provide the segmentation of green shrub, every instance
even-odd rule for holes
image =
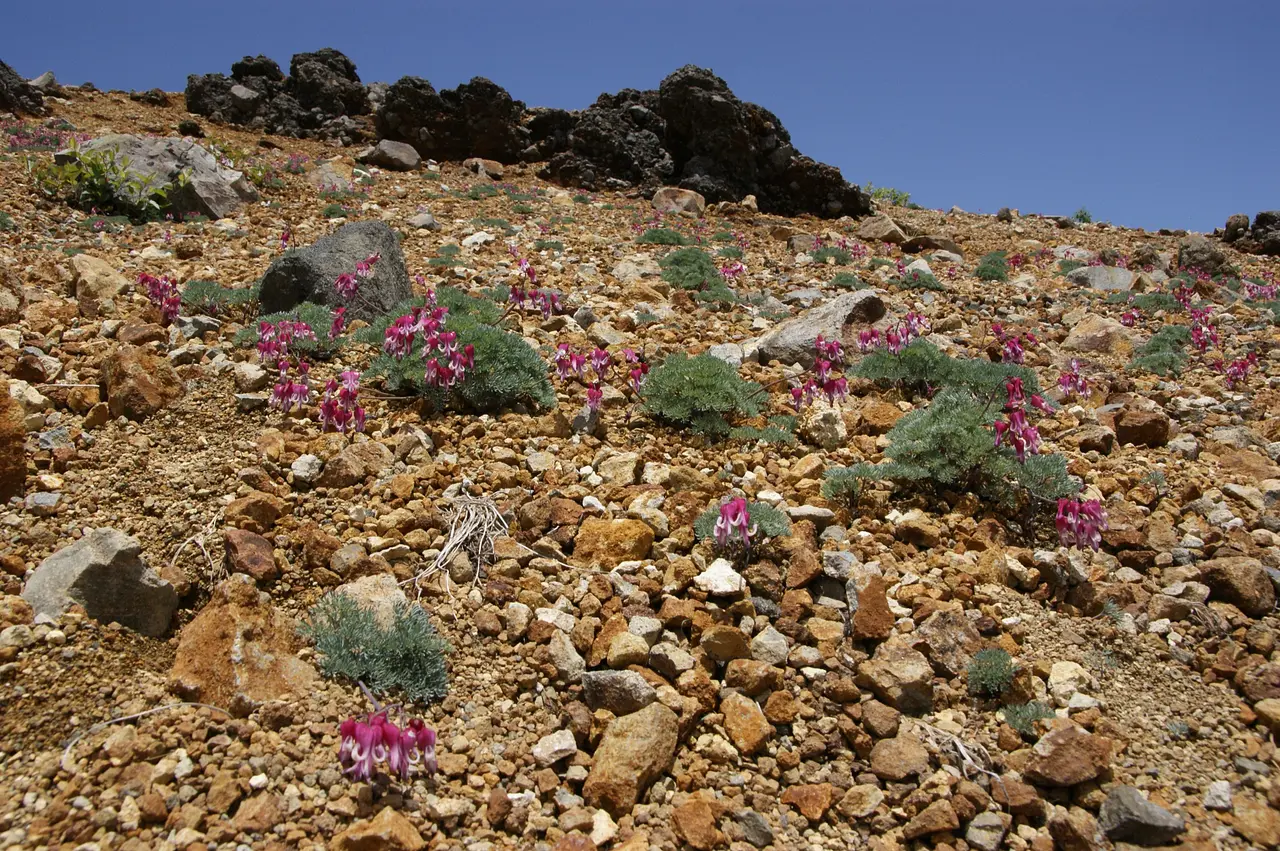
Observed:
[[[233,309],[246,311],[254,308],[258,300],[259,290],[258,284],[242,288],[225,288],[215,282],[199,280],[192,280],[185,285],[181,294],[181,302],[190,311],[216,317]]]
[[[10,215],[4,211],[0,211],[0,232],[12,232],[17,230],[16,224]]]
[[[1151,292],[1132,295],[1132,305],[1140,310],[1150,313],[1154,313],[1159,311],[1174,312],[1181,310],[1181,306],[1175,297],[1167,293],[1159,292]],[[1130,304],[1131,294],[1126,292],[1116,292],[1106,298],[1107,303],[1126,305]]]
[[[852,261],[852,257],[848,251],[835,246],[825,246],[815,249],[810,252],[810,256],[815,262],[826,264],[829,260],[834,262],[835,265],[849,265]]]
[[[460,255],[461,251],[460,245],[449,243],[440,246],[437,250],[437,256],[428,259],[428,265],[434,267],[451,267],[461,265],[465,262]]]
[[[879,480],[883,473],[877,470],[877,465],[861,463],[849,467],[836,467],[827,469],[824,473],[821,489],[822,496],[829,501],[844,503],[852,507],[860,497],[863,481]]]
[[[967,670],[969,693],[974,696],[987,697],[997,697],[1004,693],[1011,685],[1014,674],[1014,667],[1009,653],[1002,648],[986,648],[975,653]]]
[[[761,540],[767,538],[774,538],[790,534],[791,528],[789,518],[782,512],[765,503],[751,501],[748,505],[748,515],[750,524],[758,528],[753,540]],[[707,509],[696,518],[694,525],[695,536],[699,540],[714,540],[714,526],[720,515],[720,506],[716,505]]]
[[[910,201],[910,194],[906,192],[894,189],[890,187],[876,187],[869,181],[863,188],[873,199],[891,204],[895,206],[907,206]]]
[[[687,427],[698,433],[716,437],[728,435],[731,427],[728,418],[738,416],[755,416],[758,412],[763,395],[761,385],[743,380],[732,366],[705,353],[691,358],[681,352],[670,356],[652,370],[641,390],[641,399],[646,410],[657,419],[678,427]]]
[[[723,280],[713,259],[702,249],[695,247],[684,247],[671,252],[659,261],[663,280],[681,289],[694,290],[713,288],[717,286],[723,287]]]
[[[869,285],[864,281],[856,273],[846,272],[839,272],[831,279],[831,284],[838,287],[852,289],[856,290],[865,288]]]
[[[315,644],[320,669],[325,675],[364,683],[374,694],[389,695],[398,690],[410,701],[428,702],[442,698],[449,688],[445,656],[452,650],[433,628],[426,612],[417,603],[396,602],[390,623],[381,622],[375,609],[363,606],[349,595],[334,592],[326,595],[312,608],[300,631]]]
[[[585,194],[577,194],[579,195],[574,195],[572,199],[574,203],[583,204],[589,204],[591,200],[590,196]]]
[[[1280,301],[1256,302],[1255,307],[1261,312],[1270,312],[1271,316],[1271,322],[1274,324],[1280,324]]]
[[[563,252],[564,246],[562,242],[554,240],[539,239],[534,242],[534,248],[539,251],[546,250],[557,252]]]
[[[636,239],[639,244],[654,244],[680,246],[690,245],[688,238],[676,231],[668,228],[648,228]]]
[[[744,256],[743,250],[738,245],[732,245],[719,248],[717,252],[718,256],[737,260],[741,260]]]
[[[531,215],[536,212],[535,208],[527,204],[518,203],[512,205],[512,213],[519,215]]]
[[[987,254],[981,258],[975,270],[975,275],[979,280],[1004,282],[1008,280],[1008,264],[1005,251],[1001,250]]]
[[[872,257],[868,263],[868,268],[872,270],[883,267],[896,267],[896,262],[891,259],[883,257]]]
[[[321,211],[321,216],[328,219],[345,218],[357,213],[355,209],[339,203],[328,203]]]
[[[506,219],[490,217],[488,218],[475,218],[471,220],[471,224],[479,228],[489,228],[502,231],[504,235],[511,235],[517,232]]]
[[[926,339],[915,339],[896,355],[883,348],[867,353],[852,369],[853,374],[885,386],[921,391],[950,387],[962,388],[983,401],[1003,398],[1006,394],[1005,383],[1011,377],[1021,378],[1028,395],[1041,392],[1034,370],[1019,365],[980,359],[952,358]]]
[[[1054,718],[1056,713],[1048,705],[1038,702],[1028,703],[1003,707],[1003,713],[1007,724],[1021,735],[1029,739],[1036,739],[1035,721]]]
[[[796,422],[795,417],[783,416],[770,417],[767,425],[763,428],[752,426],[739,427],[731,429],[729,435],[730,439],[771,444],[794,445],[797,441],[794,433]]]
[[[1091,223],[1093,219],[1091,214],[1086,207],[1081,207],[1073,214],[1072,218],[1079,223]]]
[[[437,303],[451,308],[445,328],[457,332],[459,346],[474,345],[475,366],[468,370],[463,381],[452,389],[452,395],[424,385],[425,363],[419,349],[399,361],[384,353],[375,358],[366,371],[367,375],[383,377],[390,392],[422,396],[434,408],[441,409],[451,400],[475,412],[488,413],[523,404],[545,409],[555,406],[555,393],[548,378],[546,363],[521,336],[503,331],[488,324],[498,318],[501,310],[492,302],[449,287],[441,287],[436,291]],[[423,304],[424,299],[416,298],[403,303],[355,334],[358,341],[381,346],[387,328],[396,318]]]
[[[1087,265],[1084,261],[1069,259],[1063,259],[1058,262],[1058,271],[1060,275],[1065,275],[1076,269],[1083,267]]]
[[[94,150],[81,150],[73,143],[71,156],[65,163],[47,162],[36,168],[34,178],[37,189],[48,197],[64,201],[72,206],[85,211],[95,210],[106,215],[121,215],[134,222],[158,221],[166,212],[183,212],[172,208],[168,196],[185,188],[189,181],[189,175],[184,169],[168,183],[160,184],[129,170],[129,159],[110,146]]]
[[[345,341],[342,337],[331,341],[327,335],[332,323],[333,313],[328,307],[310,302],[304,302],[289,310],[260,316],[236,333],[232,341],[240,347],[252,347],[258,342],[258,322],[276,323],[286,319],[304,321],[315,333],[315,340],[296,338],[289,346],[290,356],[323,361],[333,357]]]
[[[720,283],[692,294],[692,299],[696,302],[703,304],[719,306],[731,305],[739,303],[738,295],[726,286]]]
[[[640,326],[658,323],[662,320],[657,315],[648,310],[638,310],[635,315],[635,325]]]
[[[938,291],[946,290],[944,285],[931,273],[917,269],[908,271],[899,281],[900,286],[910,289],[924,289]]]
[[[916,409],[899,420],[887,435],[889,445],[884,452],[891,464],[867,465],[859,477],[930,485],[934,488],[972,492],[1007,511],[1035,502],[1047,504],[1078,492],[1080,486],[1067,475],[1065,458],[1059,455],[1032,455],[1020,464],[1011,448],[994,446],[993,424],[1000,407],[980,403],[969,390],[954,385],[939,392],[927,407]]]
[[[471,188],[465,193],[465,197],[470,200],[477,201],[495,197],[499,194],[499,190],[490,185],[481,184]]]
[[[1166,325],[1160,329],[1144,344],[1135,350],[1134,356],[1128,365],[1128,369],[1135,371],[1146,371],[1165,377],[1177,377],[1185,367],[1188,357],[1184,347],[1191,342],[1190,330],[1186,326],[1178,325]]]
[[[731,242],[735,240],[735,236],[731,231],[723,230],[715,233],[710,237],[711,241],[718,242]]]

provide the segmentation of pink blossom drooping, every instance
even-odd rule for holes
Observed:
[[[1099,500],[1079,500],[1063,498],[1059,500],[1056,521],[1056,526],[1062,546],[1098,550],[1101,542],[1101,531],[1108,529],[1106,514]]]
[[[725,503],[720,508],[720,515],[715,523],[713,531],[717,547],[724,550],[739,540],[744,548],[749,548],[752,535],[756,534],[758,528],[751,524],[746,500],[740,497]]]
[[[350,717],[339,726],[340,742],[338,758],[342,771],[356,780],[371,780],[379,764],[385,765],[388,774],[403,780],[420,771],[428,776],[437,772],[436,733],[420,719],[410,719],[402,730],[388,720],[386,712],[371,713],[363,722]]]

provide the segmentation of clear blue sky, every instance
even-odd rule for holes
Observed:
[[[476,75],[487,76],[530,105],[584,108],[602,91],[655,87],[665,75],[686,62],[711,67],[739,96],[776,112],[802,152],[840,167],[848,180],[906,189],[924,206],[992,212],[1006,205],[1028,212],[1070,213],[1084,205],[1099,219],[1132,226],[1212,230],[1233,213],[1280,208],[1280,109],[1277,104],[1280,4],[1274,0],[1020,0],[828,2],[743,2],[592,0],[588,2],[481,2],[222,0],[217,3],[61,0],[57,3],[12,1],[3,14],[0,57],[28,78],[50,69],[65,83],[93,82],[101,88],[182,90],[188,73],[225,72],[241,55],[265,53],[286,68],[291,54],[330,45],[352,57],[364,82],[419,75],[444,89]]]

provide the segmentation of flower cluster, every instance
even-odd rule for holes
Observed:
[[[1080,364],[1078,359],[1072,358],[1068,368],[1058,379],[1058,384],[1066,398],[1078,397],[1087,398],[1090,392],[1089,381],[1080,371]]]
[[[1248,299],[1253,300],[1275,300],[1280,287],[1272,283],[1264,284],[1260,284],[1247,280],[1243,282],[1243,288]]]
[[[1192,320],[1191,335],[1192,342],[1199,352],[1204,353],[1212,346],[1216,346],[1220,340],[1217,330],[1209,321],[1212,307],[1205,307],[1197,309],[1188,308]]]
[[[145,287],[148,298],[154,306],[158,308],[165,324],[172,323],[178,316],[181,302],[179,293],[175,281],[167,276],[156,277],[145,273],[140,273],[138,277],[138,285]]]
[[[350,432],[363,432],[365,422],[365,411],[357,402],[360,374],[352,369],[340,373],[340,380],[331,378],[326,384],[323,399],[319,407],[322,427],[323,431]]]
[[[269,399],[269,406],[287,414],[295,406],[300,408],[310,401],[310,390],[308,382],[310,367],[305,361],[298,361],[298,377],[295,381],[290,375],[290,363],[286,358],[279,361],[279,374]]]
[[[1027,401],[1021,378],[1013,377],[1006,381],[1007,398],[1005,408],[1005,420],[998,421],[994,424],[996,448],[1006,444],[1012,448],[1019,462],[1024,463],[1027,457],[1038,453],[1040,442],[1040,436],[1037,429],[1028,422],[1025,407]],[[1052,410],[1040,395],[1031,395],[1030,404],[1043,412],[1051,414]]]
[[[424,384],[429,387],[450,388],[464,380],[466,371],[474,366],[474,345],[459,346],[457,332],[444,330],[449,308],[435,305],[434,292],[428,292],[428,305],[415,308],[408,314],[398,317],[385,331],[383,349],[398,361],[411,354],[416,337],[421,334],[423,346],[421,356],[424,361]]]
[[[731,261],[719,267],[719,271],[722,277],[727,281],[735,281],[746,272],[746,268],[744,264],[739,261]]]
[[[624,361],[631,367],[628,371],[628,383],[635,395],[639,393],[648,375],[650,367],[643,354],[635,352],[632,348],[623,348]]]
[[[346,319],[345,315],[346,311],[346,307],[338,307],[333,312],[333,318],[328,335],[330,340],[333,340],[342,334],[345,329]]]
[[[738,539],[744,548],[750,549],[751,536],[756,534],[757,527],[751,524],[746,499],[739,497],[721,505],[720,514],[714,525],[714,536],[717,548],[728,549]]]
[[[349,301],[357,295],[362,281],[373,274],[373,267],[380,259],[380,253],[375,253],[355,264],[355,273],[344,273],[338,276],[334,284],[336,292],[344,301]]]
[[[1058,503],[1056,526],[1062,546],[1083,549],[1087,548],[1097,551],[1101,543],[1101,531],[1108,529],[1106,514],[1099,500],[1081,500],[1062,498]]]
[[[1246,382],[1249,374],[1258,363],[1258,358],[1256,352],[1250,352],[1246,357],[1233,360],[1229,363],[1217,362],[1213,367],[1218,371],[1224,374],[1225,382],[1229,389],[1234,389]]]
[[[1025,357],[1025,348],[1032,348],[1038,344],[1037,338],[1031,333],[1020,334],[1016,332],[1010,333],[999,323],[994,323],[991,327],[992,332],[1001,348],[1001,361],[1022,365]]]
[[[927,318],[913,311],[908,313],[901,323],[886,331],[883,336],[876,328],[865,329],[859,333],[858,346],[860,351],[864,353],[883,347],[896,356],[913,340],[930,332],[930,324]]]
[[[814,377],[808,379],[801,385],[792,387],[790,391],[795,409],[799,411],[812,402],[821,394],[832,404],[847,397],[847,381],[844,377],[832,375],[833,368],[842,367],[844,358],[843,347],[839,340],[826,340],[823,335],[819,335],[815,342],[816,357],[814,363]]]
[[[259,337],[256,349],[263,364],[277,364],[288,358],[288,347],[296,339],[305,339],[316,340],[315,335],[311,327],[303,321],[287,319],[274,323],[264,321],[259,323]]]
[[[587,404],[591,411],[598,411],[603,401],[603,392],[601,385],[613,363],[612,357],[605,349],[599,348],[594,349],[589,356],[574,352],[566,342],[557,346],[557,353],[554,361],[558,378],[562,381],[568,380],[571,375],[575,375],[587,385]],[[593,374],[590,381],[587,377],[588,366]]]
[[[1130,308],[1123,313],[1120,320],[1121,324],[1126,327],[1134,327],[1141,318],[1141,311],[1135,306],[1130,306]]]
[[[289,226],[286,224],[280,235],[280,248],[281,254],[287,250],[292,235]]]
[[[384,764],[389,774],[405,780],[418,769],[429,775],[436,774],[436,733],[419,718],[410,719],[402,730],[389,720],[384,711],[370,714],[364,722],[350,717],[339,726],[341,740],[338,758],[343,771],[357,780],[370,780],[378,764]]]
[[[562,311],[560,294],[548,290],[540,289],[537,285],[537,274],[529,260],[520,256],[515,244],[508,244],[508,251],[517,261],[517,267],[525,275],[529,282],[528,289],[514,284],[510,289],[509,300],[516,309],[522,310],[528,305],[540,311],[544,319],[548,319],[553,315]]]

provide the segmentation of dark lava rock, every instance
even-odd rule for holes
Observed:
[[[478,77],[455,88],[437,92],[428,80],[408,75],[390,86],[376,119],[379,137],[412,144],[422,156],[443,160],[459,160],[471,157],[492,159],[505,163],[515,162],[529,143],[530,133],[521,123],[525,105],[511,98],[506,90],[486,78]]]
[[[43,98],[39,90],[32,86],[12,68],[0,60],[0,112],[28,113],[37,114],[43,112]]]
[[[285,311],[305,301],[333,307],[347,306],[349,318],[370,320],[384,314],[412,295],[411,286],[400,244],[393,230],[382,221],[362,221],[344,225],[307,248],[289,252],[273,261],[262,279],[260,297],[261,311],[265,313]],[[356,263],[376,253],[380,255],[371,275],[361,281],[358,295],[350,302],[343,301],[333,286],[339,275],[354,272]]]

